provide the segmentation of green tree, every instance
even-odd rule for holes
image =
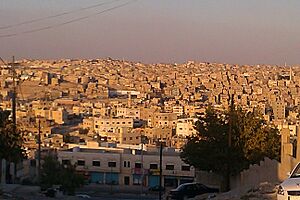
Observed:
[[[9,121],[9,116],[10,112],[6,111],[0,110],[0,150],[1,148],[0,154],[0,158],[3,159],[3,158],[10,162],[14,162],[15,163],[23,159],[25,155],[25,152],[22,147],[23,147],[23,136],[21,131],[16,127],[14,125],[10,119]]]
[[[246,112],[239,108],[235,109],[233,108],[225,112],[219,112],[209,107],[206,111],[205,117],[199,118],[195,125],[197,132],[197,134],[189,138],[187,143],[183,148],[181,155],[182,159],[187,163],[201,170],[207,171],[211,171],[218,174],[223,177],[223,184],[224,190],[229,190],[230,181],[230,175],[235,175],[243,170],[248,168],[250,164],[258,163],[266,157],[279,160],[280,152],[280,137],[278,133],[278,130],[265,124],[261,116],[255,112]]]
[[[75,166],[69,164],[69,165],[64,165],[61,171],[61,182],[62,188],[64,192],[70,195],[74,195],[75,193],[75,189],[78,188],[84,184],[84,178],[82,175],[78,175],[76,172],[76,170]]]
[[[62,177],[59,177],[61,169],[61,166],[57,159],[53,156],[46,156],[42,165],[41,174],[41,178],[40,183],[41,181],[41,187],[46,189],[51,187],[54,185],[59,185],[60,183],[60,178]]]
[[[74,195],[76,188],[78,188],[82,185],[84,184],[84,180],[83,176],[76,173],[76,171],[75,166],[71,165],[72,164],[63,165],[58,161],[56,157],[50,155],[45,157],[41,172],[41,187],[45,189],[48,188],[52,187],[54,185],[61,185],[61,189],[65,194]]]

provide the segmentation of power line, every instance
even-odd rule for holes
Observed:
[[[95,8],[100,7],[104,5],[110,4],[121,0],[114,0],[112,1],[100,3],[86,7],[66,12],[59,13],[57,14],[44,17],[33,19],[29,20],[14,24],[4,26],[0,26],[0,30],[10,29],[16,27],[24,25],[32,24],[33,23],[42,21],[54,18],[62,17],[63,16],[78,12]]]
[[[131,1],[106,9],[99,12],[95,13],[82,17],[77,18],[61,23],[53,25],[51,25],[35,29],[33,29],[21,32],[22,33],[15,33],[0,35],[0,38],[6,38],[20,35],[24,34],[28,34],[42,31],[46,30],[51,29],[69,24],[84,20],[85,19],[95,16],[100,15],[105,13],[119,8],[124,7],[138,0],[131,0]]]

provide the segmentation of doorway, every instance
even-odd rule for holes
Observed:
[[[129,185],[130,183],[130,177],[129,176],[125,176],[124,179],[124,183],[125,185]]]

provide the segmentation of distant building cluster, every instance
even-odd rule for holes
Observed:
[[[188,137],[197,133],[194,126],[199,117],[204,115],[208,104],[219,110],[226,110],[229,106],[229,97],[234,96],[234,103],[247,111],[258,111],[268,123],[273,124],[280,129],[289,128],[292,136],[296,136],[299,119],[300,99],[300,68],[294,67],[262,65],[256,66],[188,62],[183,64],[147,64],[109,59],[90,60],[57,60],[53,61],[35,60],[27,60],[19,61],[16,67],[17,81],[17,124],[25,132],[25,147],[29,157],[35,159],[37,145],[37,134],[41,133],[43,150],[54,149],[58,151],[59,160],[63,163],[69,162],[77,165],[77,170],[83,173],[90,182],[106,184],[111,183],[129,185],[142,183],[146,186],[154,186],[158,184],[157,172],[159,159],[158,146],[163,142],[165,147],[163,164],[165,185],[177,185],[182,182],[194,180],[194,169],[182,162],[179,156],[180,149],[186,142]],[[7,66],[2,66],[0,73],[0,107],[5,110],[11,110],[12,104],[11,99],[13,92],[12,75]]]

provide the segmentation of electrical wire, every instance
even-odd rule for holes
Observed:
[[[54,29],[54,28],[77,22],[95,16],[100,15],[105,13],[119,8],[124,7],[138,0],[132,0],[127,2],[110,8],[88,15],[87,15],[83,17],[76,18],[65,22],[53,25],[51,25],[35,29],[33,29],[21,32],[22,33],[16,33],[6,34],[0,35],[0,38],[5,38],[12,37],[24,34],[28,34],[42,31],[50,29]]]
[[[100,7],[104,5],[110,4],[122,0],[112,0],[114,1],[104,2],[100,3],[86,7],[74,10],[66,12],[64,12],[53,15],[48,16],[35,19],[33,19],[29,20],[14,24],[4,26],[0,26],[0,30],[2,30],[14,28],[19,26],[31,24],[37,22],[38,22],[46,20],[60,17],[74,13],[95,8]]]

